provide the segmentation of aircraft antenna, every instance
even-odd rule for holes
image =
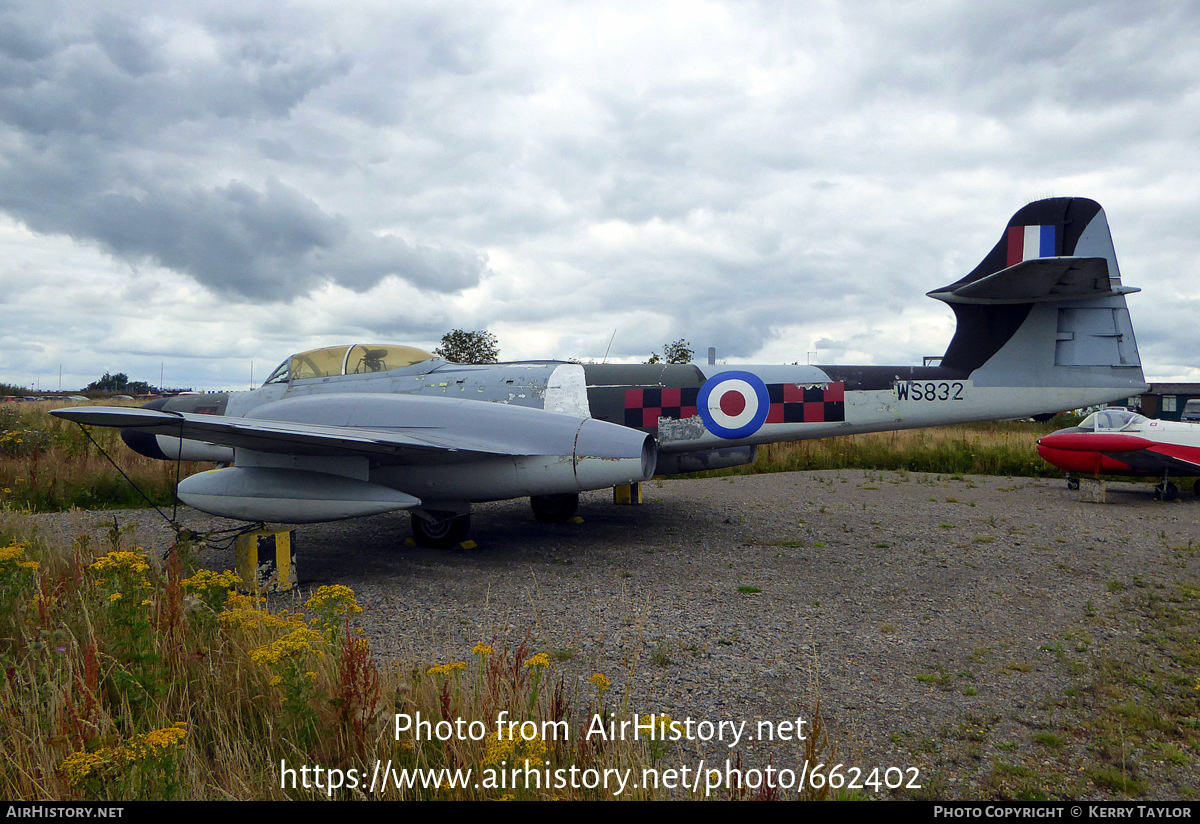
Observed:
[[[615,336],[617,332],[617,328],[614,328],[614,331],[611,337],[607,348],[604,356],[601,363],[606,363],[608,355],[611,349],[612,344],[615,339]]]

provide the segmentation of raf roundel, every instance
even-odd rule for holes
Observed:
[[[770,408],[770,401],[766,386],[758,376],[745,371],[726,371],[718,374],[707,380],[699,391],[697,399],[697,410],[708,430],[714,434],[726,439],[738,439],[748,437],[759,430],[767,418]]]

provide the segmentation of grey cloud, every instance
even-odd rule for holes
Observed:
[[[272,179],[261,192],[236,182],[222,188],[184,193],[157,191],[140,198],[105,194],[80,205],[71,222],[71,234],[96,241],[117,256],[134,259],[143,258],[188,274],[216,292],[256,299],[289,299],[329,280],[362,292],[392,274],[422,288],[444,292],[455,291],[477,283],[485,268],[480,256],[436,249],[415,248],[395,236],[379,237],[349,228],[343,219],[328,214],[296,190]]]
[[[93,21],[64,18],[60,28],[41,35],[12,14],[0,12],[0,62],[6,70],[0,83],[0,167],[7,181],[0,193],[0,208],[37,232],[64,234],[132,262],[150,261],[186,274],[219,294],[259,300],[287,300],[329,281],[363,292],[390,275],[431,291],[452,292],[477,284],[486,269],[485,258],[473,252],[410,244],[396,235],[379,235],[324,209],[305,193],[261,172],[261,188],[236,179],[247,175],[225,171],[226,185],[207,184],[196,173],[213,160],[210,147],[230,144],[222,119],[234,118],[237,128],[253,132],[261,123],[284,119],[308,95],[349,71],[352,63],[318,33],[293,33],[262,21],[223,22],[214,49],[172,55],[171,32],[198,37],[218,24],[173,19],[153,26],[129,15],[103,14]],[[161,169],[159,156],[178,158]]]
[[[101,134],[121,146],[144,146],[160,139],[157,133],[185,121],[221,118],[282,118],[311,93],[350,71],[352,61],[321,39],[288,39],[277,32],[257,40],[248,35],[220,42],[216,55],[173,55],[165,31],[150,32],[139,19],[106,15],[89,27],[84,20],[73,29],[37,35],[10,20],[0,20],[0,48],[7,57],[0,95],[0,119],[28,134],[52,134],[64,140],[84,134]]]
[[[98,43],[109,60],[127,74],[137,76],[145,75],[162,67],[163,62],[150,38],[144,36],[141,29],[130,25],[130,21],[110,14],[102,16],[95,25],[94,32]]]
[[[33,21],[24,21],[14,15],[0,20],[0,55],[21,62],[40,59],[52,51],[50,40],[46,35],[44,28]]]
[[[932,98],[948,93],[956,111],[980,111],[1008,118],[1034,105],[1057,102],[1078,110],[1108,109],[1121,104],[1174,100],[1194,85],[1194,47],[1200,17],[1186,4],[1155,2],[1131,4],[1118,0],[1088,1],[1051,4],[1032,3],[972,4],[970,15],[952,6],[940,18],[927,7],[879,5],[880,18],[894,24],[879,28],[868,22],[868,41],[882,35],[887,40],[871,44],[877,55],[860,79],[859,91],[864,97],[905,92]],[[863,13],[858,20],[870,21],[875,16]]]
[[[147,260],[189,275],[208,288],[223,295],[262,300],[287,300],[329,281],[361,292],[388,276],[396,276],[420,288],[441,292],[457,291],[478,283],[486,269],[485,259],[475,253],[413,245],[396,236],[378,236],[350,226],[343,218],[326,213],[310,198],[277,180],[269,179],[262,191],[237,181],[218,188],[184,190],[153,184],[131,191],[117,192],[92,189],[52,163],[47,168],[27,167],[17,175],[22,185],[0,191],[0,207],[25,222],[34,231],[61,234],[96,244],[113,255],[134,262]]]

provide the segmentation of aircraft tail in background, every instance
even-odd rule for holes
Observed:
[[[1056,198],[1029,203],[1011,218],[1000,241],[973,271],[953,284],[927,294],[949,304],[957,316],[957,331],[940,363],[943,368],[970,373],[977,386],[1111,387],[1135,396],[1146,387],[1125,295],[1140,290],[1123,286],[1105,212],[1097,202],[1082,198]]]

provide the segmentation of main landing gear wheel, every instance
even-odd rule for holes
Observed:
[[[443,549],[452,547],[465,539],[470,529],[470,514],[456,515],[451,512],[430,512],[431,518],[426,518],[414,513],[411,517],[413,536],[416,543],[423,547]]]
[[[1080,480],[1077,478],[1073,478],[1069,477],[1067,480],[1067,486],[1068,490],[1075,491],[1080,489]]]
[[[1154,496],[1156,500],[1174,500],[1179,498],[1179,494],[1178,489],[1175,484],[1168,481],[1154,486]]]
[[[578,494],[558,494],[560,495],[532,496],[530,502],[535,519],[542,522],[564,523],[572,517],[577,510],[579,499]]]

